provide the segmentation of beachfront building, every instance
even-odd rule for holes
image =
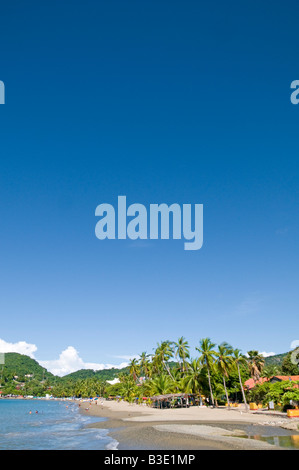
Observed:
[[[250,390],[254,388],[257,384],[260,384],[266,382],[274,383],[284,381],[299,381],[299,375],[289,376],[284,376],[276,375],[278,376],[274,376],[269,379],[265,377],[263,377],[256,381],[252,378],[248,379],[244,384],[244,388],[247,390]]]
[[[299,375],[294,375],[296,376],[274,376],[270,379],[270,383],[272,383],[284,381],[299,381]]]
[[[154,396],[150,398],[151,406],[155,408],[161,408],[159,409],[168,408],[189,408],[190,406],[199,405],[199,399],[194,394],[178,393],[169,394]]]

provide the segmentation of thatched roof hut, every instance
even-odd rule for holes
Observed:
[[[171,404],[172,405],[176,407],[180,407],[189,406],[194,400],[194,394],[182,393],[171,393],[169,394],[152,396],[150,399],[154,407],[155,406],[159,406],[160,408],[164,408],[171,407]]]

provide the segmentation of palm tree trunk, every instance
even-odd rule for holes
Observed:
[[[163,364],[167,372],[172,379],[173,381],[174,379],[174,378],[171,373],[169,368],[163,360]]]
[[[213,408],[214,406],[214,399],[212,389],[211,382],[210,373],[208,365],[207,364],[208,377],[210,392],[212,402]]]
[[[224,375],[223,376],[223,381],[225,390],[226,396],[228,407],[229,411],[230,409],[230,404],[229,400],[228,395],[226,384],[226,383]]]
[[[187,370],[186,366],[186,362],[185,353],[183,356],[183,377],[185,377],[186,373],[186,368]]]
[[[239,379],[240,384],[242,393],[243,399],[245,405],[245,409],[246,413],[248,411],[248,407],[245,394],[244,389],[242,382],[240,371],[239,365],[237,362],[237,364]]]

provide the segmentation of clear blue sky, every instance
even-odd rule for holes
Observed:
[[[85,361],[118,363],[117,356],[151,352],[158,341],[186,336],[193,349],[202,337],[210,337],[216,342],[228,341],[245,352],[249,349],[283,352],[289,349],[291,341],[298,339],[298,245],[299,107],[290,103],[290,83],[299,77],[298,3],[244,1],[213,2],[185,1],[70,1],[9,1],[1,6],[0,55],[0,78],[6,85],[6,104],[0,107],[0,285],[1,339],[13,343],[23,340],[38,345],[36,357],[41,360],[55,359],[69,345],[74,346]],[[130,241],[99,241],[94,235],[96,206],[104,202],[116,204],[118,195],[126,195],[129,203],[202,203],[204,207],[204,245],[200,251],[183,251],[183,241],[161,240],[138,243]]]

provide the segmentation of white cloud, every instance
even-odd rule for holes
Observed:
[[[299,346],[299,340],[293,340],[291,343],[290,348],[291,350],[294,349]]]
[[[31,344],[24,341],[20,341],[15,343],[9,343],[2,339],[0,339],[0,352],[4,353],[15,352],[21,354],[26,355],[32,358],[34,358],[34,354],[37,350],[37,346],[35,344]]]
[[[140,357],[140,355],[136,354],[138,355],[134,354],[136,355],[117,355],[113,356],[113,357],[122,359],[126,361],[131,361],[132,359],[136,359]]]
[[[114,356],[114,357],[125,360],[118,364],[109,364],[89,362],[85,362],[79,355],[78,351],[73,346],[69,346],[61,352],[58,359],[39,361],[34,354],[37,350],[37,346],[35,344],[31,344],[24,341],[20,341],[15,343],[10,343],[0,338],[0,353],[14,352],[28,356],[38,361],[40,365],[55,375],[63,376],[81,369],[103,370],[104,369],[116,368],[121,369],[128,366],[129,361],[133,358],[139,356],[135,355]]]
[[[81,369],[86,369],[101,370],[111,368],[113,367],[118,368],[122,368],[128,365],[127,361],[117,365],[113,364],[94,363],[88,362],[84,362],[82,358],[79,355],[77,350],[73,346],[69,346],[62,352],[57,360],[40,361],[40,364],[55,375],[63,376]]]
[[[276,355],[276,353],[274,352],[259,352],[259,355],[260,353],[263,357],[267,357]]]

